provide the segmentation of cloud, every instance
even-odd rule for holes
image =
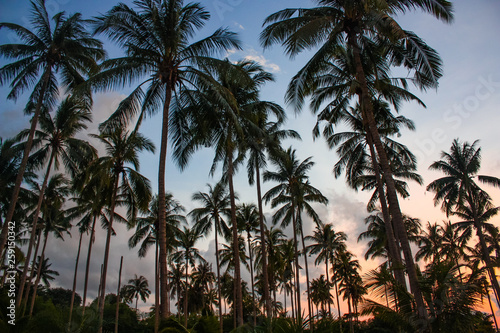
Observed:
[[[280,72],[280,68],[278,65],[271,62],[262,55],[255,54],[251,54],[244,57],[244,59],[254,61],[260,64],[265,68],[271,72],[274,73]]]
[[[235,21],[232,23],[237,27],[242,30],[245,30],[244,26]]]

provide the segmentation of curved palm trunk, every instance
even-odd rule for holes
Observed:
[[[305,245],[304,236],[302,225],[302,223],[301,222],[300,227],[301,238],[303,249],[304,257],[306,274],[306,278],[307,296],[308,308],[310,323],[310,329],[311,333],[313,331],[312,320],[312,315],[313,315],[310,296],[310,292],[309,277],[308,266],[307,253]]]
[[[84,290],[82,304],[83,307],[82,312],[82,318],[84,314],[86,306],[86,299],[88,283],[89,270],[91,254],[92,250],[92,245],[94,241],[95,231],[95,227],[97,216],[94,216],[90,234],[88,250],[86,264],[86,268],[84,286]]]
[[[45,258],[44,257],[48,238],[49,234],[46,234],[44,238],[44,243],[43,245],[39,263],[38,264],[37,275],[36,280],[34,286],[31,302],[29,314],[29,318],[31,319],[37,293],[38,285],[40,281],[41,277],[41,269]],[[34,262],[37,261],[35,257]]]
[[[378,163],[376,157],[376,153],[373,144],[373,140],[370,134],[366,133],[366,139],[369,146],[372,163],[374,169],[377,182],[377,189],[382,212],[385,224],[385,228],[387,239],[387,248],[395,278],[398,283],[406,289],[406,284],[400,252],[397,245],[394,233],[392,222],[388,208],[384,191],[384,186]]]
[[[340,307],[340,303],[338,289],[337,282],[335,278],[334,282],[336,297],[337,304],[338,310],[338,317],[340,325],[340,331],[343,332],[342,327],[342,319]]]
[[[222,307],[221,286],[220,270],[219,253],[218,232],[220,227],[219,225],[220,223],[218,215],[215,215],[215,240],[216,254],[215,252],[217,271],[217,285],[218,289],[219,309],[219,327],[220,333],[223,333],[223,318]]]
[[[113,188],[113,192],[111,200],[111,214],[108,227],[106,241],[104,259],[102,272],[101,277],[101,283],[99,299],[100,299],[99,306],[99,319],[98,332],[102,333],[103,325],[104,306],[106,290],[106,281],[107,269],[109,257],[110,243],[112,232],[112,226],[114,219],[114,211],[115,207],[119,181],[119,173],[116,177],[115,182]]]
[[[72,290],[72,294],[70,304],[69,316],[68,323],[68,331],[70,330],[71,326],[72,313],[73,311],[74,301],[76,289],[77,276],[79,259],[80,255],[81,246],[83,233],[81,231],[80,235],[78,248],[75,266],[74,276]]]
[[[360,85],[362,98],[360,102],[362,111],[362,116],[368,127],[367,129],[373,140],[379,159],[387,188],[387,197],[393,220],[395,232],[399,239],[405,259],[405,263],[408,274],[411,290],[415,299],[418,315],[422,321],[424,327],[428,329],[429,325],[427,312],[420,287],[408,238],[404,225],[400,207],[397,196],[393,177],[386,153],[381,142],[373,112],[373,107],[371,103],[368,87],[361,60],[360,50],[355,33],[351,32],[348,36],[348,44],[352,47],[356,69],[356,78]]]
[[[236,216],[236,212],[235,195],[233,181],[233,153],[232,148],[229,148],[228,155],[228,168],[227,172],[229,187],[230,196],[231,214],[232,227],[233,243],[234,263],[235,267],[234,280],[234,295],[235,293],[234,302],[234,311],[236,319],[236,325],[239,326],[243,325],[243,310],[242,301],[241,278],[238,235]]]
[[[167,246],[166,227],[165,223],[166,219],[166,208],[164,204],[165,200],[165,176],[169,123],[169,109],[171,100],[172,90],[173,87],[168,82],[166,85],[165,99],[163,109],[162,129],[159,166],[158,183],[158,195],[159,209],[159,230],[158,234],[160,251],[159,255],[160,269],[160,285],[161,303],[160,310],[162,318],[166,318],[169,312],[169,308],[167,272]]]
[[[3,253],[7,239],[8,229],[8,222],[12,220],[15,210],[25,170],[28,162],[29,154],[31,150],[37,125],[38,119],[40,115],[44,97],[48,84],[52,70],[52,66],[50,64],[44,74],[42,79],[43,81],[38,100],[36,105],[34,114],[31,120],[31,125],[30,130],[23,155],[23,158],[20,165],[16,179],[15,184],[11,198],[9,209],[6,215],[6,221],[3,225],[0,235],[0,253]],[[16,306],[19,306],[21,298],[19,298],[19,301],[16,301]],[[25,263],[29,263],[29,258],[27,258]],[[21,295],[22,288],[19,289]]]
[[[115,322],[114,333],[118,333],[119,310],[120,300],[120,295],[121,279],[123,260],[123,256],[121,256],[120,262],[119,275],[117,293],[117,297],[115,313]],[[137,301],[136,303],[136,314],[137,312]]]
[[[264,219],[263,210],[261,189],[260,174],[260,170],[258,161],[256,161],[256,179],[257,195],[259,214],[259,218],[260,238],[262,255],[263,281],[263,287],[264,291],[263,295],[266,309],[266,313],[269,318],[272,318],[271,299],[270,300],[269,287],[268,265],[267,258],[267,251]]]
[[[30,239],[28,247],[28,252],[25,259],[25,265],[23,269],[19,286],[19,291],[17,296],[16,305],[18,307],[20,306],[26,281],[28,269],[28,263],[30,262],[32,249],[33,247],[37,232],[36,233],[37,224],[41,208],[43,201],[44,193],[47,186],[49,176],[52,165],[56,152],[53,150],[50,157],[46,172],[40,193],[33,219]]]
[[[328,261],[328,257],[325,261],[326,265],[326,279],[328,283],[328,294],[331,298],[330,293],[330,283],[329,276]],[[330,318],[332,316],[331,311],[331,301],[328,301],[328,314]]]
[[[486,288],[486,293],[492,316],[494,320],[495,326],[497,331],[499,331],[499,327],[497,321],[494,309],[493,308],[491,299],[488,288],[487,290]]]
[[[248,234],[247,238],[249,251],[250,267],[251,283],[252,292],[253,312],[253,320],[254,328],[256,325],[256,313],[255,294],[254,283],[253,264],[253,259],[251,245],[251,236],[249,231],[247,229],[247,234]]]

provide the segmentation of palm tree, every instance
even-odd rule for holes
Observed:
[[[43,233],[44,239],[41,254],[41,261],[43,262],[45,258],[45,251],[50,233],[52,233],[58,238],[63,239],[63,234],[69,230],[71,226],[67,213],[63,208],[66,198],[70,191],[68,184],[68,180],[61,174],[54,174],[48,183],[46,188],[45,199],[40,209],[36,208],[35,213],[40,212],[42,225],[41,236]],[[39,281],[41,277],[41,264],[36,272],[36,280],[34,284],[34,288],[29,315],[31,317],[34,306]],[[29,288],[27,288],[25,302],[28,303]],[[36,191],[40,196],[42,191],[39,186]]]
[[[325,204],[329,201],[318,190],[309,183],[307,173],[311,169],[314,164],[310,157],[300,162],[295,156],[296,151],[291,148],[271,159],[272,163],[279,169],[275,172],[267,171],[264,174],[264,181],[272,180],[279,183],[279,184],[269,190],[263,197],[266,202],[271,201],[271,207],[274,208],[279,205],[283,205],[273,214],[273,222],[276,223],[281,220],[281,226],[285,227],[292,223],[295,246],[295,270],[297,286],[297,318],[300,318],[301,313],[300,300],[300,286],[298,285],[299,277],[298,249],[297,232],[302,236],[302,242],[306,264],[306,273],[307,287],[309,290],[307,262],[307,258],[302,227],[302,212],[306,212],[315,222],[319,222],[319,218],[317,214],[308,202],[316,202]],[[311,313],[310,301],[308,302],[309,308],[309,313]]]
[[[138,152],[145,151],[154,152],[154,146],[152,142],[137,132],[130,134],[122,127],[112,131],[104,132],[99,135],[93,135],[93,137],[99,140],[105,147],[107,155],[100,157],[92,167],[97,175],[96,181],[108,181],[112,189],[112,194],[110,204],[110,215],[108,224],[102,274],[101,279],[101,292],[99,296],[99,333],[101,333],[103,320],[105,291],[111,236],[113,232],[114,213],[117,203],[119,203],[118,196],[122,195],[127,198],[128,218],[129,221],[133,220],[136,214],[138,209],[146,210],[151,200],[151,190],[149,181],[137,171],[139,167]]]
[[[253,307],[253,321],[255,327],[256,325],[256,307],[255,296],[254,273],[254,264],[253,259],[254,247],[252,244],[252,237],[251,233],[257,231],[259,223],[259,213],[256,206],[253,204],[247,204],[243,203],[237,207],[237,222],[240,230],[245,230],[247,234],[247,241],[249,257],[250,262],[249,263],[251,281],[252,299]]]
[[[138,277],[135,273],[134,277],[128,281],[128,285],[123,286],[124,289],[131,299],[136,298],[135,309],[137,313],[138,307],[138,300],[140,297],[142,301],[145,302],[151,293],[147,279],[143,275]]]
[[[155,330],[158,329],[160,314],[160,303],[159,299],[160,295],[159,289],[160,289],[159,265],[158,256],[159,249],[158,234],[159,217],[158,196],[153,196],[146,216],[137,218],[136,223],[136,230],[129,240],[129,248],[136,247],[141,242],[138,254],[140,258],[145,257],[149,248],[153,245],[155,246]],[[173,252],[177,241],[176,236],[179,232],[179,225],[188,221],[182,213],[186,210],[178,201],[174,199],[172,194],[167,192],[165,205],[166,207],[166,220],[165,218],[167,233],[167,253],[169,254]]]
[[[187,287],[184,282],[183,277],[184,279],[184,268],[182,263],[173,263],[170,270],[168,270],[168,281],[170,288],[170,295],[171,299],[177,298],[177,312],[180,321],[181,307],[181,296],[183,292]]]
[[[195,261],[197,260],[203,263],[205,260],[200,254],[198,249],[194,247],[197,241],[201,238],[201,234],[198,233],[197,230],[185,227],[178,235],[178,250],[172,254],[172,258],[177,262],[181,263],[180,262],[184,261],[185,274],[185,278],[184,311],[184,326],[187,327],[187,321],[188,311],[187,307],[188,303],[188,288],[189,266],[195,267]]]
[[[72,175],[76,175],[81,165],[86,165],[96,155],[95,150],[88,142],[75,137],[79,132],[87,128],[86,122],[91,121],[91,114],[84,100],[73,97],[69,97],[60,103],[53,119],[45,108],[40,118],[40,129],[35,132],[35,140],[33,140],[33,148],[39,148],[31,157],[35,165],[40,167],[47,162],[44,180],[40,192],[37,205],[33,217],[32,230],[36,230],[39,215],[42,205],[44,199],[44,195],[52,168],[58,171],[61,160],[66,170]],[[20,304],[23,294],[23,290],[27,274],[27,266],[25,266],[20,282],[17,304]],[[31,256],[31,251],[35,241],[36,232],[32,232],[26,258],[28,263]],[[25,130],[18,135],[20,140],[29,134],[30,130]]]
[[[450,149],[450,153],[444,152],[441,153],[441,160],[435,162],[428,168],[443,172],[446,176],[432,182],[427,186],[427,190],[435,192],[434,201],[436,205],[441,203],[441,208],[447,215],[454,214],[466,220],[468,225],[472,225],[476,231],[481,249],[483,260],[486,265],[489,275],[491,283],[498,298],[500,294],[500,287],[494,271],[485,240],[483,230],[486,221],[492,216],[497,213],[498,208],[493,208],[490,196],[473,180],[476,178],[483,183],[492,185],[496,187],[500,187],[500,179],[495,177],[490,176],[478,175],[480,167],[481,153],[481,149],[477,146],[478,140],[470,144],[466,142],[461,143],[455,138]],[[500,305],[500,299],[496,300]]]
[[[426,231],[424,230],[420,236],[418,242],[419,249],[415,255],[416,260],[424,259],[433,263],[439,263],[441,260],[441,249],[443,237],[442,236],[442,228],[436,223],[432,224],[428,222]]]
[[[170,107],[172,96],[179,87],[189,85],[195,82],[197,77],[203,77],[197,67],[206,64],[211,65],[217,61],[210,57],[232,48],[240,49],[235,34],[225,29],[218,29],[210,36],[194,43],[190,43],[196,31],[202,29],[210,15],[198,2],[185,5],[183,0],[139,0],[134,3],[138,7],[137,11],[123,3],[119,3],[104,15],[96,19],[96,32],[105,34],[126,51],[126,57],[109,60],[103,64],[104,72],[95,79],[95,87],[102,90],[127,85],[132,79],[145,78],[123,102],[109,120],[108,124],[124,123],[132,118],[140,108],[139,125],[145,116],[155,113],[162,107],[162,129],[159,167],[158,192],[159,202],[165,202],[165,171],[169,130]],[[166,213],[161,204],[159,210],[160,223],[158,233],[160,248],[161,312],[162,318],[166,318],[168,314],[167,266],[166,231],[164,224]]]
[[[27,89],[34,87],[25,110],[34,113],[31,122],[31,126],[14,187],[6,220],[11,221],[13,216],[32,145],[42,106],[49,107],[54,106],[58,93],[58,82],[56,74],[61,75],[61,80],[69,92],[73,90],[91,73],[97,68],[96,61],[103,59],[105,55],[101,42],[94,38],[84,29],[87,23],[79,13],[68,16],[63,12],[58,13],[52,17],[53,25],[46,11],[45,0],[33,0],[32,5],[30,24],[36,29],[32,32],[28,28],[12,23],[0,23],[0,28],[8,28],[21,39],[22,43],[18,44],[5,44],[0,46],[0,55],[15,61],[0,68],[0,86],[10,81],[11,90],[7,98],[15,100]],[[0,254],[5,249],[7,223],[3,225],[0,237]]]
[[[50,282],[55,280],[55,276],[59,276],[59,272],[56,271],[51,269],[52,263],[49,263],[49,258],[42,259],[42,257],[38,255],[37,259],[34,264],[35,270],[40,271],[40,278],[37,278],[38,283],[41,280],[46,288],[50,288]],[[41,261],[41,266],[40,264]]]
[[[207,183],[209,193],[203,192],[194,193],[191,200],[199,202],[203,206],[201,207],[193,209],[189,214],[195,221],[194,230],[195,228],[200,235],[207,235],[214,227],[215,231],[215,251],[217,275],[217,282],[219,305],[219,319],[221,333],[223,328],[222,309],[220,265],[218,253],[219,253],[219,244],[218,235],[222,235],[226,238],[228,238],[230,231],[223,217],[229,217],[231,214],[229,206],[230,206],[230,198],[227,192],[226,186],[223,182],[219,182],[213,187]]]
[[[320,304],[323,316],[324,317],[327,312],[326,305],[330,306],[333,301],[331,294],[330,295],[331,284],[328,279],[325,279],[325,275],[321,274],[319,278],[312,280],[311,285],[311,299],[316,305],[318,309]]]
[[[211,306],[209,302],[209,295],[213,288],[213,284],[215,280],[215,275],[212,270],[212,265],[207,262],[200,262],[196,269],[192,272],[191,277],[194,289],[201,291],[201,307],[204,309],[209,309]]]
[[[220,85],[217,90],[211,85],[206,85],[202,90],[183,90],[185,97],[176,100],[174,117],[176,145],[174,156],[181,167],[185,167],[188,159],[196,150],[202,147],[215,147],[215,157],[212,165],[211,174],[213,174],[219,162],[223,161],[224,179],[228,182],[231,210],[232,238],[234,242],[233,246],[235,261],[235,297],[237,325],[243,325],[243,309],[241,285],[241,277],[237,239],[236,208],[236,199],[233,178],[237,166],[243,159],[246,148],[245,139],[250,129],[255,127],[251,120],[263,112],[262,103],[259,99],[259,89],[266,82],[270,80],[268,73],[263,70],[262,66],[252,61],[241,61],[233,65],[226,59],[226,67],[214,69],[205,73]],[[281,108],[272,107],[268,111],[279,113]],[[184,116],[189,111],[189,117]]]
[[[329,273],[329,263],[333,262],[335,253],[338,249],[345,248],[345,242],[347,239],[347,235],[343,232],[335,232],[332,224],[325,224],[319,221],[316,226],[312,236],[308,236],[304,239],[314,242],[308,246],[308,252],[311,254],[317,254],[315,262],[316,266],[322,262],[325,262],[326,268],[326,281],[330,282]],[[328,303],[329,310],[328,312],[331,317],[331,304]]]
[[[384,44],[387,48],[386,58],[388,65],[403,66],[415,72],[415,83],[421,88],[437,86],[437,81],[441,74],[441,62],[437,53],[412,32],[404,31],[392,16],[417,8],[429,13],[445,21],[452,21],[452,4],[445,0],[438,0],[430,2],[413,0],[377,1],[317,0],[319,7],[308,9],[285,9],[269,16],[264,23],[267,27],[261,34],[261,42],[265,48],[280,41],[285,48],[287,54],[292,57],[305,50],[320,47],[302,70],[288,93],[289,101],[300,107],[306,94],[306,90],[317,71],[322,69],[338,45],[344,45],[353,56],[356,80],[359,86],[355,91],[363,108],[362,113],[366,128],[372,139],[378,155],[387,188],[387,196],[394,220],[396,234],[400,239],[403,250],[411,287],[417,303],[417,311],[422,319],[428,318],[420,290],[411,251],[403,225],[403,220],[397,197],[391,169],[377,129],[372,102],[372,95],[369,90],[366,69],[370,67],[363,63],[362,57],[371,44]]]

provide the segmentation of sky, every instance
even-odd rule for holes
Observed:
[[[425,186],[442,175],[427,168],[430,164],[439,159],[442,151],[448,151],[454,138],[470,142],[478,140],[482,150],[482,174],[500,177],[499,113],[500,97],[500,67],[498,63],[500,20],[500,3],[495,0],[454,1],[455,21],[449,25],[421,12],[411,12],[397,18],[403,28],[414,31],[439,53],[443,61],[443,76],[440,80],[438,89],[424,92],[411,89],[426,105],[426,109],[415,103],[406,103],[399,112],[416,123],[416,132],[403,131],[399,141],[407,146],[418,158],[418,171],[424,179],[424,186],[410,183],[410,198],[400,201],[403,213],[421,219],[423,226],[428,222],[442,222],[449,219],[433,203],[433,193],[425,191]],[[343,178],[335,179],[331,171],[338,158],[335,152],[328,149],[322,137],[313,141],[311,131],[317,119],[306,107],[300,113],[284,103],[284,95],[291,77],[304,65],[311,53],[306,52],[290,60],[278,44],[264,51],[260,45],[259,37],[265,17],[281,9],[293,7],[313,7],[312,1],[211,0],[201,2],[211,14],[211,19],[194,39],[201,39],[220,27],[227,27],[238,34],[243,44],[243,51],[232,50],[226,55],[231,60],[248,59],[256,61],[275,76],[275,82],[269,83],[262,90],[261,99],[275,102],[285,107],[289,118],[285,127],[299,131],[303,141],[286,141],[285,146],[293,145],[300,160],[311,156],[315,164],[310,173],[311,184],[319,189],[329,200],[329,206],[318,206],[317,210],[325,223],[333,223],[336,231],[344,231],[349,235],[348,247],[359,259],[365,272],[376,267],[379,262],[363,260],[366,243],[357,243],[357,236],[365,230],[366,204],[370,194],[354,192],[346,186]],[[187,168],[182,173],[169,157],[167,163],[166,187],[189,211],[197,206],[190,199],[194,192],[207,190],[206,183],[214,184],[221,175],[220,168],[212,179],[209,174],[213,153],[207,148],[195,154]],[[145,259],[138,260],[136,249],[128,249],[127,241],[133,231],[118,225],[117,236],[112,238],[106,292],[116,292],[120,256],[124,255],[123,282],[131,278],[134,274],[143,275],[149,280],[153,292],[146,304],[138,304],[144,312],[154,303],[154,252],[150,253]],[[47,255],[60,275],[53,285],[71,288],[79,235],[75,229],[65,242],[51,239],[47,247]],[[16,102],[7,100],[8,85],[0,88],[0,137],[7,138],[28,127],[29,119],[22,113],[27,93]],[[118,2],[106,0],[46,0],[50,15],[64,10],[68,13],[81,12],[86,19],[105,12]],[[93,121],[89,128],[90,133],[97,133],[97,125],[106,119],[132,88],[95,95]],[[0,22],[12,22],[29,27],[29,0],[0,0]],[[93,250],[88,298],[93,299],[97,293],[98,280],[105,244],[105,232],[99,230]],[[256,189],[248,185],[245,167],[236,176],[235,187],[242,202],[256,202]],[[158,153],[141,155],[141,172],[150,179],[156,192]],[[158,113],[144,123],[140,131],[154,141],[158,152],[161,127]],[[213,235],[208,235],[198,246],[207,260],[215,262]],[[82,295],[85,260],[80,260],[77,292]],[[0,44],[15,42],[15,38],[7,30],[0,30]],[[105,47],[110,57],[120,56],[121,51],[106,40]],[[500,190],[487,187],[496,205],[500,204]],[[324,273],[324,266],[315,266],[311,272],[312,279]],[[305,233],[310,234],[314,227],[312,223],[305,225]],[[82,250],[86,254],[88,237],[84,237]],[[495,217],[491,222],[500,227],[500,217]],[[268,217],[273,213],[269,205],[264,209]],[[274,184],[264,183],[263,192]],[[4,59],[0,59],[0,67],[8,62]]]

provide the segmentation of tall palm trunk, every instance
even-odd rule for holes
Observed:
[[[337,304],[338,312],[338,317],[340,325],[340,331],[343,332],[342,327],[342,319],[340,307],[339,293],[338,290],[337,281],[335,278],[334,283],[335,291]]]
[[[52,165],[56,152],[57,151],[53,150],[50,157],[46,172],[42,186],[40,191],[36,209],[34,215],[32,224],[31,233],[30,239],[28,247],[28,252],[25,259],[25,265],[23,269],[19,286],[19,291],[17,296],[16,305],[18,307],[20,306],[23,294],[24,286],[25,286],[28,268],[28,263],[30,262],[32,250],[36,236],[36,232],[37,224],[41,208],[43,201],[45,189],[46,189]]]
[[[68,331],[70,330],[71,326],[71,322],[74,303],[74,301],[76,290],[77,274],[80,255],[80,254],[83,232],[80,232],[79,242],[76,260],[75,266],[73,283],[72,288],[72,294],[70,304],[69,316],[68,323]]]
[[[263,294],[266,310],[267,317],[272,319],[271,301],[269,293],[269,283],[267,255],[267,249],[265,231],[264,217],[263,210],[261,189],[260,174],[260,169],[258,161],[256,161],[256,179],[257,195],[259,214],[259,219],[260,237],[262,257],[263,279],[263,284],[264,294]]]
[[[220,333],[223,333],[223,319],[222,308],[221,285],[220,270],[219,253],[218,232],[220,227],[219,225],[220,223],[218,215],[215,215],[215,246],[216,254],[215,252],[217,271],[217,285],[218,289],[219,309],[219,327]]]
[[[380,172],[379,164],[376,158],[376,153],[374,148],[372,136],[367,132],[366,139],[370,150],[370,154],[377,182],[377,189],[382,212],[385,224],[385,228],[387,240],[387,248],[395,278],[398,283],[406,289],[406,284],[401,257],[395,237],[391,217],[387,205],[382,176]]]
[[[122,270],[123,260],[123,256],[121,256],[120,262],[119,275],[117,291],[117,296],[115,314],[115,322],[114,333],[118,333],[119,310],[120,300],[120,294],[121,280]],[[136,314],[137,312],[137,301],[136,303]]]
[[[499,328],[496,317],[495,312],[493,308],[491,299],[488,288],[486,288],[486,293],[492,316],[494,320],[495,326],[497,331],[499,331]]]
[[[184,305],[184,325],[187,330],[187,326],[188,308],[187,310],[188,302],[188,259],[186,255],[185,280],[185,286]]]
[[[381,142],[373,112],[373,107],[368,89],[367,81],[364,72],[361,59],[360,50],[355,32],[350,32],[348,36],[348,42],[353,50],[356,72],[356,78],[360,86],[362,99],[361,100],[362,117],[368,126],[367,130],[374,142],[381,166],[383,175],[387,188],[387,196],[396,234],[398,236],[404,256],[410,284],[410,287],[415,299],[418,315],[423,322],[424,326],[428,329],[428,317],[427,312],[419,284],[414,262],[407,234],[404,225],[402,215],[397,196],[392,172],[388,160],[387,155]]]
[[[254,279],[253,266],[253,258],[251,246],[251,236],[249,231],[247,229],[247,239],[249,251],[250,266],[251,284],[252,293],[253,311],[253,320],[254,328],[256,325],[256,314],[255,293]]]
[[[328,264],[328,257],[325,261],[326,265],[326,278],[328,285],[328,293],[331,298],[330,289],[330,285]],[[329,300],[328,305],[328,312],[330,318],[332,316],[331,311],[331,303]]]
[[[31,264],[31,270],[28,282],[26,286],[26,295],[22,304],[24,304],[23,311],[23,315],[25,311],[27,306],[30,290],[32,283],[32,282],[35,277],[35,266]],[[41,238],[42,234],[41,230],[37,232],[38,236],[37,237],[34,258],[37,258],[38,254],[39,247],[41,243]]]
[[[159,255],[159,250],[158,241],[156,238],[155,245],[155,320],[154,333],[158,333],[159,329],[160,308],[159,299],[160,295],[159,294],[159,288],[160,284],[159,277],[159,269],[158,265]]]
[[[313,315],[312,309],[310,295],[310,288],[309,277],[308,266],[307,253],[305,245],[304,236],[302,225],[302,223],[300,223],[300,228],[301,238],[303,249],[304,258],[305,264],[306,278],[307,296],[308,308],[310,323],[310,329],[311,333],[313,331],[312,322],[312,313]]]
[[[101,277],[101,288],[99,297],[100,301],[99,306],[99,319],[98,332],[102,333],[103,327],[103,322],[106,288],[106,281],[107,269],[109,257],[110,243],[112,232],[112,227],[114,219],[114,211],[116,202],[116,198],[118,189],[119,179],[120,175],[118,173],[114,181],[112,198],[111,199],[111,206],[110,208],[111,214],[108,227],[106,241],[104,259],[102,272]]]
[[[37,275],[33,290],[33,294],[32,296],[29,314],[29,318],[31,319],[37,293],[38,285],[40,281],[41,277],[41,271],[44,260],[45,251],[49,234],[47,233],[44,238],[44,243],[43,245],[39,263],[38,264]],[[33,259],[36,260],[36,258]]]
[[[86,264],[86,268],[84,286],[84,290],[82,304],[83,307],[82,312],[82,318],[84,314],[86,306],[86,301],[88,282],[89,270],[91,255],[93,242],[94,242],[95,231],[95,227],[97,216],[94,216],[93,219],[89,241],[87,257]]]
[[[351,298],[349,297],[347,298],[348,302],[349,320],[350,333],[354,333],[353,317],[352,310],[351,302]]]
[[[10,205],[7,213],[5,222],[2,227],[0,235],[0,253],[3,253],[7,239],[8,229],[8,224],[13,218],[24,174],[28,161],[29,156],[32,146],[36,129],[42,106],[45,93],[47,89],[52,69],[52,65],[49,65],[46,69],[43,75],[43,81],[38,100],[36,105],[34,114],[31,120],[31,125],[22,160],[19,168],[11,198]],[[21,298],[19,296],[15,306],[19,306]],[[19,289],[19,294],[22,294],[22,288]],[[27,258],[25,263],[29,263],[29,259]],[[24,282],[22,287],[24,288]]]
[[[159,226],[158,234],[160,250],[159,256],[160,268],[160,283],[161,305],[160,310],[162,318],[167,318],[169,312],[169,308],[167,272],[167,244],[166,227],[165,223],[166,219],[165,194],[165,176],[169,123],[169,111],[172,93],[172,87],[169,80],[166,86],[165,98],[163,110],[162,128],[159,167],[158,186],[159,218]]]
[[[301,320],[300,288],[299,271],[298,248],[297,233],[297,229],[296,231],[297,226],[294,203],[292,201],[292,216],[294,244],[295,269],[295,273],[296,277],[295,276],[296,292],[296,300],[297,320]]]
[[[242,301],[241,278],[240,265],[238,232],[237,228],[235,194],[233,182],[233,154],[232,147],[229,147],[228,156],[228,168],[227,172],[229,187],[230,196],[231,214],[232,227],[233,243],[233,248],[235,268],[234,279],[234,307],[235,305],[234,311],[236,319],[236,325],[239,326],[243,325],[243,310]]]

